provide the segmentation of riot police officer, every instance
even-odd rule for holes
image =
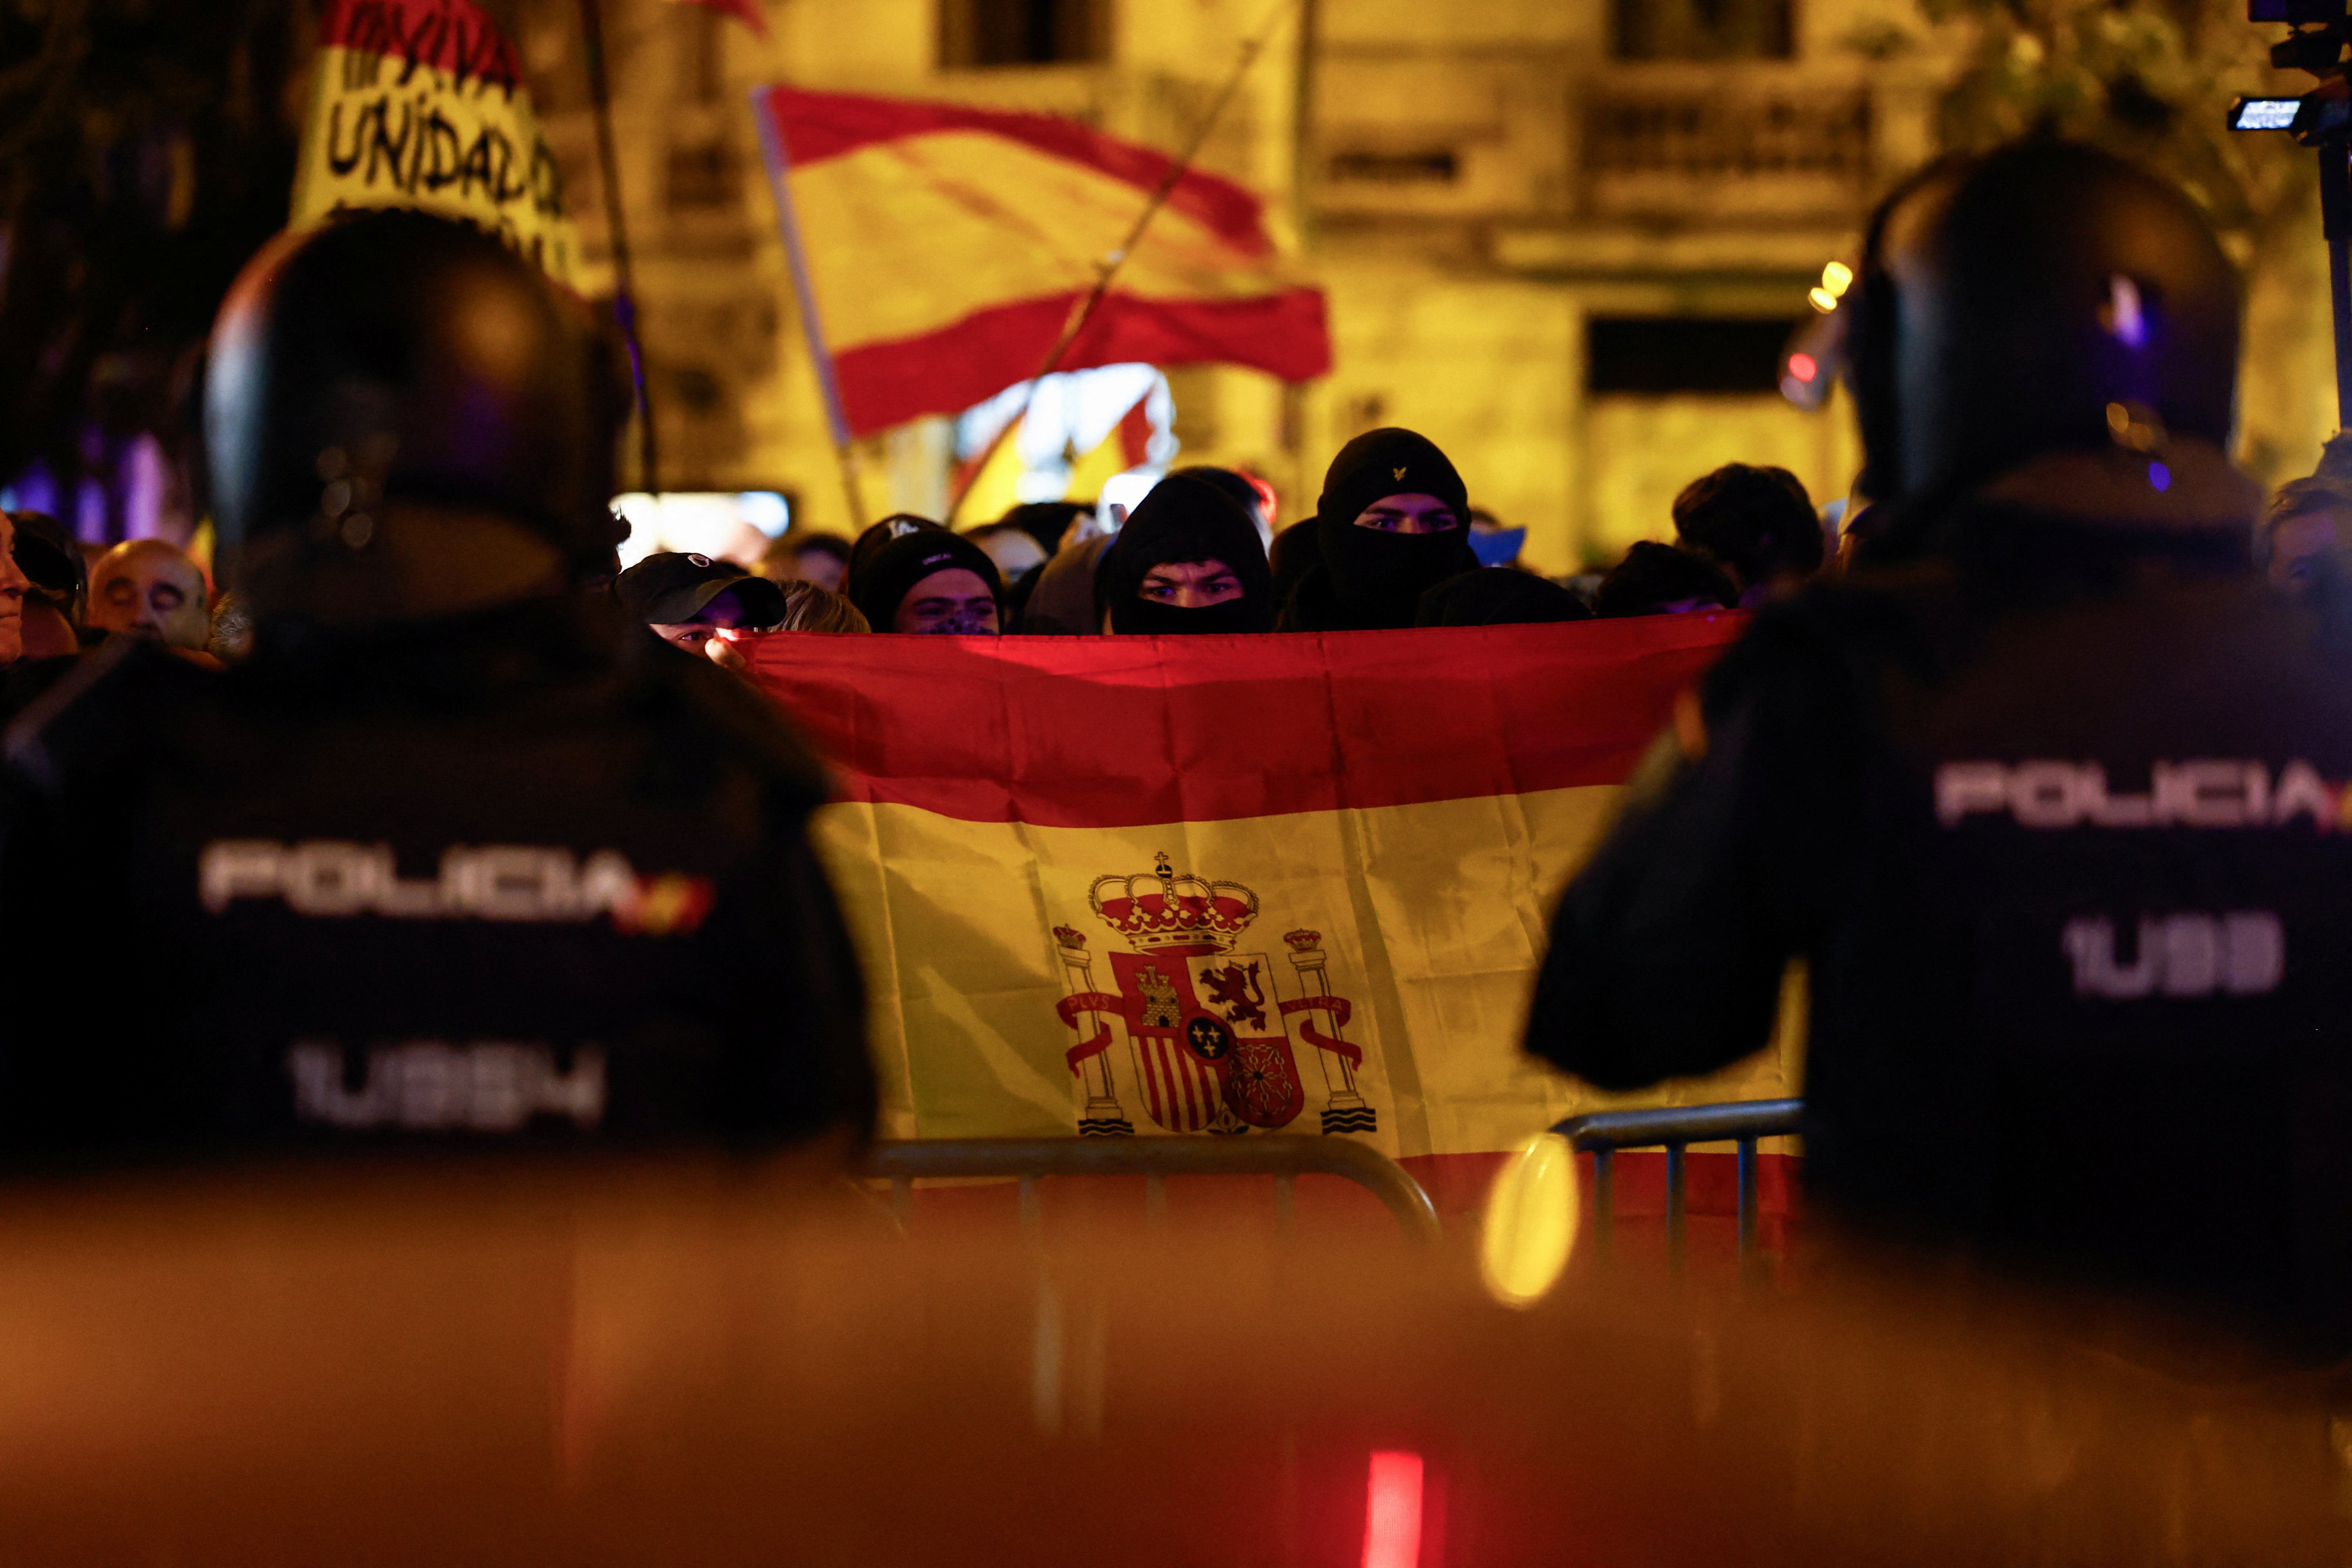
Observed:
[[[0,821],[0,907],[12,1016],[0,1048],[0,1151],[11,1155],[303,1147],[748,1144],[869,1131],[877,1091],[863,1045],[861,984],[838,911],[803,831],[827,788],[820,767],[761,700],[709,662],[626,630],[609,595],[574,590],[613,566],[612,450],[626,402],[593,321],[490,236],[420,213],[372,212],[278,243],[247,268],[220,313],[208,365],[205,439],[223,569],[256,623],[251,658],[220,674],[133,639],[114,639],[23,713],[8,733]]]
[[[1717,1068],[1767,1043],[1786,965],[1801,959],[1811,978],[1805,1160],[1811,1188],[1843,1215],[2342,1339],[2352,1323],[2352,673],[2336,619],[2281,602],[2250,566],[2258,489],[2228,465],[2240,315],[2235,275],[2200,213],[2168,183],[2097,152],[2045,142],[1933,166],[1885,202],[1870,228],[1849,353],[1873,493],[1893,510],[1876,565],[1767,609],[1705,680],[1630,787],[1621,821],[1564,896],[1531,1011],[1528,1048],[1594,1083],[1618,1089]]]

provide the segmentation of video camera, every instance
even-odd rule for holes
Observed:
[[[2352,137],[2352,87],[2347,87],[2344,58],[2347,41],[2352,41],[2352,21],[2347,21],[2347,0],[2248,0],[2248,21],[2258,24],[2285,24],[2296,29],[2271,48],[2271,62],[2275,68],[2305,71],[2321,79],[2317,89],[2298,97],[2241,97],[2231,104],[2227,123],[2231,131],[2289,132],[2306,145]]]

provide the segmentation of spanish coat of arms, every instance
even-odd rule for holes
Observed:
[[[1378,1111],[1363,1099],[1357,1081],[1363,1053],[1344,1037],[1353,1009],[1347,999],[1331,994],[1320,933],[1302,929],[1285,935],[1299,995],[1279,1000],[1273,960],[1234,949],[1260,910],[1255,894],[1239,884],[1176,874],[1163,852],[1152,874],[1099,877],[1088,893],[1092,911],[1134,951],[1108,953],[1116,991],[1097,987],[1085,936],[1068,925],[1055,928],[1067,993],[1056,1011],[1080,1037],[1066,1057],[1085,1092],[1078,1131],[1094,1136],[1133,1135],[1111,1047],[1123,1033],[1143,1110],[1167,1131],[1235,1134],[1287,1128],[1308,1103],[1290,1031],[1315,1049],[1326,1094],[1320,1130],[1326,1133],[1375,1131]]]

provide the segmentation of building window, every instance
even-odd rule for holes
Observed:
[[[1790,58],[1794,52],[1793,0],[1613,0],[1612,51],[1617,58],[1630,60],[1706,60]]]
[[[1788,318],[1596,317],[1588,321],[1588,391],[1594,395],[1769,394],[1778,390],[1781,353],[1797,322]]]
[[[1327,174],[1333,183],[1396,185],[1456,184],[1460,174],[1459,158],[1453,149],[1434,148],[1403,153],[1349,151],[1332,154]]]
[[[698,5],[684,5],[673,11],[673,24],[678,31],[678,70],[675,79],[687,102],[717,103],[725,97],[724,41],[723,27],[727,25],[717,10]]]
[[[942,69],[1098,61],[1108,58],[1109,0],[939,0],[939,58]]]
[[[731,149],[722,142],[703,142],[673,147],[667,157],[666,194],[668,206],[675,212],[734,208],[741,199],[742,172]]]

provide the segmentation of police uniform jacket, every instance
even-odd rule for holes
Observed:
[[[267,627],[249,660],[220,674],[150,646],[114,638],[25,709],[9,731],[0,795],[0,957],[15,1006],[0,1037],[0,1153],[297,1146],[771,1143],[833,1129],[870,1130],[877,1091],[862,1043],[862,986],[838,910],[803,830],[827,787],[820,767],[765,701],[729,674],[625,625],[604,601],[548,599],[452,620],[332,634]]]
[[[1912,564],[1856,574],[1759,613],[1634,780],[1621,821],[1562,900],[1529,1020],[1528,1048],[1595,1084],[1620,1090],[1718,1068],[1766,1044],[1786,967],[1801,959],[1810,980],[1804,1163],[1811,1188],[1843,1214],[2340,1333],[2352,1317],[2352,664],[2342,615],[2281,598],[2248,563],[2254,491],[2210,448],[2184,443],[2162,463],[2126,452],[2047,456],[1938,514]]]

